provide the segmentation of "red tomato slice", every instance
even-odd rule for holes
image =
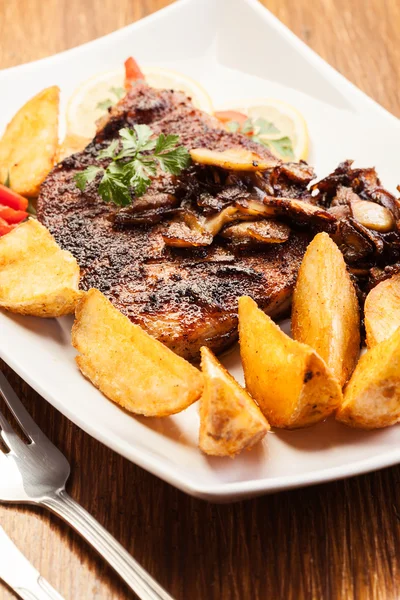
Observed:
[[[133,57],[129,57],[124,63],[125,67],[125,80],[124,85],[126,90],[129,90],[134,82],[138,80],[145,80],[145,77],[137,63]]]
[[[238,122],[242,126],[248,118],[246,115],[237,111],[229,110],[225,111],[218,111],[214,113],[215,117],[225,124],[231,121]]]
[[[2,236],[10,232],[15,226],[16,225],[11,225],[6,222],[3,218],[0,218],[0,236]]]
[[[16,210],[26,210],[28,207],[28,200],[4,185],[0,184],[0,205],[7,206]]]
[[[15,210],[12,208],[0,204],[0,218],[4,219],[8,224],[15,224],[19,223],[24,220],[28,217],[28,213],[24,211],[19,210]]]

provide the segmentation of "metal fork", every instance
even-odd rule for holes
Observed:
[[[87,540],[97,551],[115,570],[141,600],[173,600],[170,596],[89,513],[67,494],[65,485],[70,473],[70,466],[64,455],[58,450],[35,423],[20,401],[3,374],[0,371],[0,393],[22,430],[29,440],[29,444],[23,442],[0,411],[0,437],[10,452],[6,453],[0,451],[0,502],[36,504],[47,508],[62,518]]]

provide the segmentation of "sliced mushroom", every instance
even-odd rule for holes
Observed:
[[[395,226],[395,221],[392,214],[388,209],[381,205],[371,201],[357,199],[351,202],[351,209],[353,218],[367,228],[380,232],[388,232],[393,230]]]
[[[338,220],[351,216],[351,210],[349,206],[347,205],[339,205],[335,206],[331,206],[327,211],[331,214]]]
[[[316,176],[313,167],[309,165],[303,161],[298,162],[300,163],[285,163],[280,166],[280,171],[293,181],[306,184],[310,183]]]
[[[271,220],[261,220],[263,221],[249,222],[245,222],[228,226],[223,231],[221,235],[235,243],[243,244],[254,243],[265,243],[276,244],[286,242],[290,235],[290,228],[288,225]]]
[[[280,164],[278,160],[272,158],[266,159],[251,151],[244,148],[232,148],[227,150],[221,151],[210,150],[206,148],[196,148],[189,151],[194,162],[205,165],[210,165],[233,171],[261,171],[270,169]]]
[[[359,196],[350,188],[345,186],[339,185],[336,194],[333,198],[331,202],[331,207],[342,206],[348,206],[352,203],[350,202],[359,200]]]
[[[233,219],[237,218],[238,209],[234,206],[230,206],[213,216],[204,219],[203,224],[204,229],[208,232],[214,237],[226,224],[231,222]]]
[[[252,217],[269,217],[273,214],[271,210],[268,206],[264,205],[262,201],[254,198],[241,198],[236,201],[235,205],[239,211],[239,212]]]
[[[354,220],[350,218],[340,221],[338,236],[340,240],[340,246],[346,260],[351,263],[361,260],[374,254],[374,246],[369,239],[364,236],[358,229]]]
[[[209,246],[213,240],[213,235],[205,229],[197,215],[189,211],[185,211],[180,214],[172,221],[168,223],[162,228],[161,233],[165,244],[169,246],[182,248],[187,247]]]
[[[264,196],[263,203],[270,212],[270,215],[281,215],[286,217],[299,223],[310,223],[314,222],[323,225],[325,230],[334,229],[336,225],[336,217],[320,207],[301,200],[286,198],[279,198],[268,196]]]

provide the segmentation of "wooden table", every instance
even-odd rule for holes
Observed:
[[[91,438],[61,415],[28,387],[2,363],[2,368],[42,428],[67,456],[73,469],[68,490],[179,600],[273,600],[330,599],[391,600],[400,596],[400,468],[396,467],[353,479],[229,505],[213,505],[190,498],[130,463]],[[398,0],[312,0],[264,0],[264,4],[311,46],[346,76],[396,115],[400,116],[400,5]],[[0,69],[55,53],[115,30],[168,4],[168,0],[47,0],[0,0]],[[67,600],[118,599],[133,597],[101,559],[64,524],[40,510],[0,507],[0,522],[33,563]],[[0,584],[0,599],[8,599],[14,596]]]

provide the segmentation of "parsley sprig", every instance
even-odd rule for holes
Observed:
[[[151,178],[156,176],[158,166],[164,171],[174,175],[179,175],[181,171],[190,164],[190,154],[186,148],[178,145],[179,135],[168,135],[160,134],[156,139],[151,129],[146,125],[134,125],[133,129],[124,128],[119,131],[119,139],[114,140],[97,155],[99,159],[111,159],[109,165],[105,168],[90,164],[84,171],[77,173],[74,177],[77,186],[81,191],[85,190],[86,185],[92,183],[99,174],[102,176],[98,186],[98,191],[103,200],[107,202],[112,202],[121,207],[131,204],[131,189],[137,198],[142,196],[147,190],[151,183]]]
[[[230,121],[225,125],[229,131],[234,133],[239,132],[247,135],[254,141],[260,143],[277,152],[280,156],[294,159],[294,153],[292,140],[287,136],[283,136],[277,139],[275,138],[268,138],[268,136],[282,133],[280,131],[273,123],[262,118],[258,118],[255,120],[248,118],[242,125],[237,121]]]
[[[119,100],[125,95],[126,91],[124,88],[120,87],[116,87],[112,86],[114,87],[109,88],[109,92],[116,97],[116,101],[110,98],[106,98],[105,100],[98,102],[95,108],[105,111],[109,108],[115,105],[118,100]]]

